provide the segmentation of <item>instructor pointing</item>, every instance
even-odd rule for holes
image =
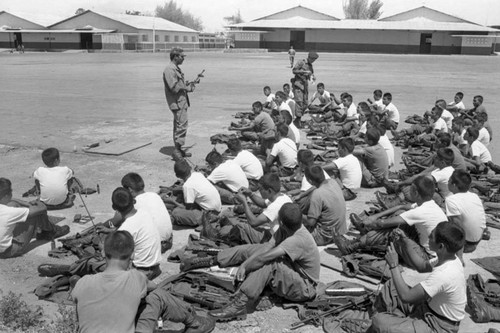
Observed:
[[[170,53],[170,58],[171,62],[168,64],[163,73],[163,78],[165,90],[165,94],[168,105],[174,116],[173,131],[173,139],[175,148],[173,155],[174,159],[179,159],[179,157],[190,157],[191,153],[187,152],[183,147],[185,143],[185,139],[187,132],[188,123],[187,110],[190,105],[189,101],[188,92],[194,92],[196,82],[185,82],[184,75],[179,67],[183,63],[185,56],[183,48],[173,47]]]

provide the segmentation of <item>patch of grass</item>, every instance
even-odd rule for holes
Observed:
[[[76,308],[72,306],[66,306],[59,304],[58,306],[58,310],[56,314],[56,318],[49,327],[51,332],[58,333],[74,333],[78,332],[78,323],[76,311]]]
[[[26,331],[35,327],[40,327],[43,323],[43,310],[40,306],[36,307],[31,307],[21,298],[22,294],[16,294],[11,291],[8,294],[4,295],[0,298],[0,325],[15,331],[16,330]]]

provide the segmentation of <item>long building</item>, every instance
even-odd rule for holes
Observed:
[[[96,50],[154,50],[167,50],[174,46],[180,46],[186,49],[199,49],[199,32],[194,30],[158,17],[143,16],[120,14],[102,14],[88,10],[53,24],[46,27],[6,12],[0,12],[0,48],[14,48],[21,42],[25,49],[50,50],[83,49],[91,51]]]
[[[480,25],[440,11],[423,6],[377,20],[343,20],[300,6],[292,8],[245,23],[230,25],[236,48],[264,48],[274,51],[285,51],[292,45],[297,50],[313,50],[327,52],[366,52],[389,53],[432,54],[491,54],[494,50],[495,38],[500,30]]]

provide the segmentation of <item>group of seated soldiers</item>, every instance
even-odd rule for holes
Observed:
[[[381,294],[370,332],[390,332],[392,327],[414,327],[415,332],[456,332],[465,312],[465,279],[463,271],[462,253],[473,252],[482,238],[487,238],[485,214],[481,198],[470,188],[490,170],[499,171],[487,149],[492,136],[481,96],[474,97],[474,109],[465,109],[461,101],[463,94],[457,93],[454,104],[438,100],[430,112],[410,118],[417,124],[400,130],[400,116],[390,93],[373,92],[374,101],[360,102],[356,108],[351,94],[343,93],[338,99],[319,84],[309,106],[311,121],[298,126],[309,128],[307,149],[300,149],[301,133],[295,124],[295,107],[289,85],[285,84],[282,91],[272,94],[269,87],[265,87],[266,103],[253,102],[251,112],[229,128],[238,134],[213,136],[214,150],[205,155],[206,167],[197,167],[187,157],[176,161],[173,169],[179,181],[159,194],[144,191],[144,180],[136,173],[127,174],[112,195],[113,218],[97,226],[99,234],[108,234],[103,243],[105,257],[80,260],[71,265],[40,265],[39,272],[44,276],[72,275],[72,294],[77,306],[81,331],[154,332],[158,318],[185,323],[187,332],[211,332],[216,322],[245,318],[248,304],[254,302],[266,287],[287,301],[300,302],[314,299],[319,281],[320,264],[318,246],[335,244],[343,255],[378,248],[387,249],[386,258],[392,277]],[[217,265],[221,267],[239,266],[236,276],[241,285],[231,302],[223,308],[210,311],[207,317],[197,315],[192,307],[150,281],[161,274],[159,266],[162,254],[172,247],[172,225],[199,228],[202,236],[231,246],[212,255],[188,258],[180,264],[181,271]],[[360,187],[385,188],[387,193],[376,192],[378,209],[375,213],[350,214],[351,227],[359,236],[347,236],[346,200],[352,200]],[[405,283],[398,268],[399,262],[420,272],[433,272],[425,281],[410,289]],[[390,169],[395,165],[394,148],[388,136],[388,131],[396,142],[409,149],[403,158],[408,170],[396,172]],[[11,184],[0,180],[0,208],[11,200]],[[394,311],[399,304],[387,303],[396,292],[405,304],[422,304]],[[223,205],[234,205],[232,214],[222,210]],[[35,213],[30,210],[24,213],[24,220]],[[142,297],[146,302],[139,308]]]

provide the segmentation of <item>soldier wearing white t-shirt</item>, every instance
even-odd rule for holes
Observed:
[[[210,175],[206,178],[214,184],[221,197],[222,204],[232,204],[236,203],[234,195],[241,187],[248,188],[249,184],[248,180],[243,170],[238,164],[231,160],[224,161],[222,155],[215,151],[211,151],[206,157],[206,161],[211,170]]]
[[[392,102],[392,94],[387,92],[383,95],[382,102],[384,106],[383,111],[386,115],[385,124],[386,129],[389,130],[394,130],[397,128],[400,121],[400,117],[399,112],[397,108]]]
[[[339,173],[339,177],[342,183],[346,188],[353,189],[357,189],[361,187],[362,176],[362,172],[360,163],[358,158],[355,157],[352,153],[354,150],[355,144],[352,138],[347,137],[340,140],[338,146],[338,153],[339,157],[331,163],[323,167],[327,170],[332,170]]]
[[[435,192],[435,186],[434,182],[430,177],[424,176],[419,176],[413,182],[410,188],[410,195],[415,204],[399,205],[368,217],[362,220],[355,214],[351,214],[351,221],[361,234],[361,238],[350,241],[342,237],[338,237],[335,241],[340,250],[343,254],[347,254],[351,253],[359,248],[364,248],[374,246],[385,246],[393,229],[397,227],[401,229],[403,236],[398,239],[401,241],[396,243],[396,249],[406,264],[420,272],[424,271],[425,267],[422,266],[422,260],[429,260],[434,254],[429,247],[429,236],[431,232],[437,225],[440,221],[447,221],[447,217],[443,211],[435,202],[432,198]],[[410,239],[405,235],[410,235],[411,226],[413,226],[418,235],[418,239]],[[386,219],[381,218],[388,216],[405,209],[405,211],[399,215],[390,217]]]
[[[263,89],[264,94],[266,97],[266,99],[263,105],[264,110],[270,111],[276,109],[277,107],[276,103],[275,102],[275,94],[271,93],[271,89],[269,86],[265,86]]]
[[[266,160],[266,168],[271,169],[271,168],[275,162],[278,162],[277,167],[274,167],[274,171],[278,172],[280,176],[291,176],[297,166],[297,147],[295,143],[291,140],[287,138],[287,136],[289,129],[286,124],[279,124],[277,127],[278,138],[278,142],[274,144],[272,149]]]
[[[477,140],[479,135],[479,130],[474,127],[468,127],[464,136],[465,140],[469,143],[470,147],[470,158],[465,158],[466,162],[469,162],[468,169],[469,169],[475,172],[484,172],[485,169],[489,162],[492,162],[492,158],[490,153],[487,147]]]
[[[438,332],[455,333],[459,331],[460,322],[465,316],[465,308],[467,301],[466,284],[463,265],[456,253],[462,248],[465,242],[464,232],[457,224],[447,221],[439,223],[430,235],[429,246],[437,255],[437,260],[425,261],[426,271],[431,273],[420,283],[412,287],[406,285],[399,268],[399,257],[393,245],[388,247],[386,258],[392,277],[384,286],[376,301],[376,313],[372,318],[372,323],[367,332],[371,333],[376,332]],[[398,300],[396,305],[392,300]]]
[[[242,189],[236,196],[240,204],[243,205],[247,222],[245,223],[235,223],[231,231],[233,242],[237,237],[242,244],[255,244],[262,243],[269,240],[279,226],[278,215],[279,211],[284,204],[292,202],[291,198],[287,195],[280,192],[281,186],[279,177],[273,173],[267,173],[259,181],[259,187],[260,197],[254,192],[247,189]],[[246,198],[250,198],[254,204],[264,209],[262,213],[256,217],[252,212]]]
[[[227,145],[229,151],[234,158],[232,160],[241,167],[246,176],[249,181],[253,180],[256,181],[260,179],[263,175],[263,168],[261,163],[257,157],[252,153],[246,150],[242,149],[240,140],[236,138],[228,140]]]
[[[486,228],[486,220],[485,211],[481,200],[478,195],[469,191],[472,179],[469,173],[463,170],[455,170],[451,176],[448,185],[452,194],[446,198],[445,205],[446,209],[446,213],[450,221],[456,223],[462,227],[465,233],[465,237],[466,243],[463,252],[469,253],[474,251],[482,238],[483,233]]]
[[[129,173],[122,178],[121,183],[123,187],[130,191],[135,200],[135,208],[139,211],[144,210],[150,214],[156,227],[157,227],[161,241],[161,250],[162,254],[172,247],[173,240],[172,225],[171,219],[164,203],[161,198],[157,193],[144,191],[144,182],[141,176],[136,173]]]
[[[171,215],[173,224],[196,227],[201,224],[201,218],[204,211],[213,211],[219,213],[222,207],[221,200],[219,193],[215,187],[210,181],[206,179],[204,175],[198,172],[192,172],[191,168],[187,161],[183,159],[178,161],[174,165],[174,171],[177,177],[185,182],[182,187],[183,191],[183,203],[179,203],[174,200],[163,198],[164,201],[174,204],[177,207],[172,210]]]

